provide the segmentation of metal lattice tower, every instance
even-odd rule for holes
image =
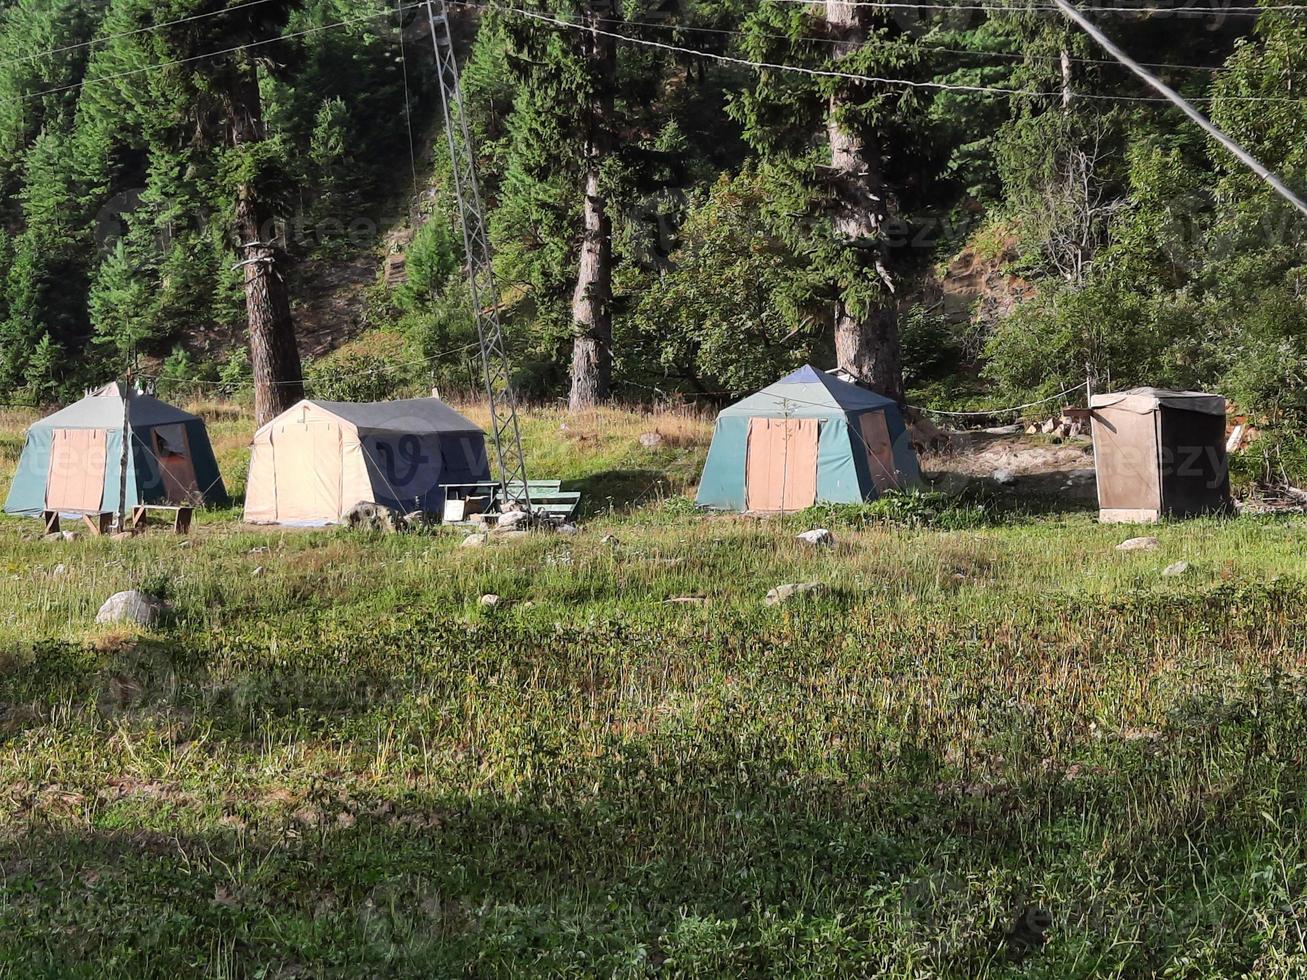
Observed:
[[[493,267],[493,253],[484,218],[478,182],[474,149],[464,112],[459,70],[455,55],[446,1],[427,0],[426,4],[441,90],[441,101],[450,155],[454,195],[459,212],[467,259],[469,284],[477,328],[501,485],[518,484],[521,488],[521,503],[528,515],[532,512],[517,412],[517,401],[500,318],[500,295]]]

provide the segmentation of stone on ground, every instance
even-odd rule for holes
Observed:
[[[1177,577],[1185,574],[1189,570],[1190,566],[1187,561],[1179,561],[1167,566],[1161,573],[1163,577]]]
[[[499,605],[501,600],[500,596],[496,594],[486,594],[481,596],[479,603],[482,607],[493,608]]]
[[[640,435],[639,440],[640,444],[645,448],[650,449],[657,448],[663,444],[664,438],[660,432],[648,432]]]
[[[96,616],[96,623],[103,624],[129,622],[144,626],[150,626],[156,622],[163,608],[162,602],[156,598],[138,590],[129,590],[112,595],[102,606]]]
[[[810,545],[820,547],[832,547],[835,543],[834,537],[828,529],[822,528],[816,528],[801,533],[796,536],[798,540],[802,541]]]
[[[991,475],[992,479],[1001,485],[1011,485],[1015,483],[1016,477],[1012,471],[1007,469],[996,469]]]
[[[488,539],[488,535],[483,532],[477,532],[467,535],[461,543],[459,547],[466,548],[480,547],[484,545]]]
[[[1150,551],[1157,550],[1160,545],[1156,537],[1148,536],[1131,538],[1124,541],[1117,545],[1115,550],[1122,551]]]
[[[520,525],[524,524],[528,519],[526,512],[518,510],[510,510],[501,514],[496,524],[497,530],[506,530],[515,529]]]
[[[782,584],[768,591],[765,601],[767,605],[776,605],[786,601],[798,595],[814,592],[822,589],[822,584],[818,582]]]

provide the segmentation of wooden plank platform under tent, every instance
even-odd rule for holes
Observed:
[[[94,536],[102,536],[111,530],[115,516],[113,511],[73,511],[47,510],[42,513],[46,534],[60,533],[60,513],[79,517],[90,533]]]

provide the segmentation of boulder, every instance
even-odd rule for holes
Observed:
[[[819,591],[824,587],[818,582],[806,582],[780,585],[770,590],[767,594],[765,601],[767,605],[773,606],[789,600],[795,596]]]
[[[1146,536],[1148,537],[1136,537],[1125,540],[1116,546],[1115,550],[1122,551],[1152,551],[1157,550],[1160,545],[1156,537]]]
[[[834,537],[828,529],[822,528],[816,528],[801,533],[797,535],[797,539],[815,547],[833,547],[835,543]]]
[[[517,529],[520,525],[524,526],[530,517],[525,511],[515,510],[504,511],[500,516],[496,524],[497,530],[503,531]]]
[[[399,512],[383,505],[367,502],[359,502],[344,516],[348,526],[356,530],[370,530],[386,533],[395,533],[405,530],[410,526],[407,518]]]
[[[578,534],[580,529],[574,524],[568,523],[564,523],[557,526],[556,531],[557,533],[565,535],[574,535]]]
[[[664,438],[661,433],[655,431],[645,433],[639,436],[640,445],[647,449],[652,449],[657,448],[663,444]]]
[[[129,590],[112,595],[102,606],[96,615],[96,623],[103,624],[129,622],[144,626],[154,625],[163,610],[163,604],[159,599],[137,590]]]
[[[1178,577],[1186,574],[1189,570],[1190,566],[1187,561],[1179,561],[1167,566],[1161,573],[1163,577]]]
[[[487,533],[480,532],[467,535],[459,546],[463,548],[469,548],[480,547],[486,544],[488,537]]]
[[[993,471],[991,475],[991,479],[1000,484],[1006,486],[1016,483],[1016,475],[1010,470],[1001,468]]]

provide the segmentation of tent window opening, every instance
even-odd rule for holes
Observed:
[[[192,503],[200,494],[198,481],[190,455],[186,431],[184,425],[169,425],[153,428],[150,436],[153,453],[158,462],[165,499],[173,503]]]

